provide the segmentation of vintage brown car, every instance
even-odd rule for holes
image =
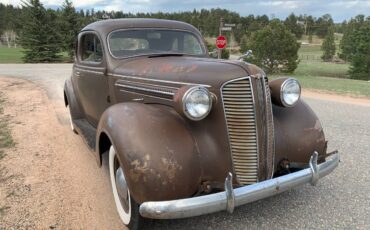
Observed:
[[[218,60],[210,58],[200,32],[192,26],[184,22],[153,19],[121,19],[95,22],[87,26],[79,33],[75,61],[71,78],[66,81],[64,91],[65,104],[70,110],[72,130],[81,135],[95,154],[98,164],[102,165],[102,154],[109,153],[109,168],[114,198],[119,215],[125,225],[134,228],[145,218],[164,219],[190,217],[225,210],[232,212],[235,207],[280,193],[294,187],[307,183],[316,184],[318,179],[332,172],[339,162],[338,151],[327,153],[327,144],[320,121],[309,106],[300,98],[301,88],[296,79],[282,78],[270,81],[262,70],[254,65],[241,61]]]

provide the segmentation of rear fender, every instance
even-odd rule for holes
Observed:
[[[131,193],[136,202],[141,203],[147,201],[169,200],[187,197],[191,196],[198,190],[201,174],[199,162],[199,154],[196,147],[195,142],[184,121],[172,108],[166,106],[156,105],[148,105],[137,103],[121,103],[110,107],[103,114],[99,123],[97,131],[97,143],[100,143],[100,138],[106,135],[116,150],[119,161],[123,168],[127,183]],[[99,147],[97,147],[96,156],[99,162],[101,161]]]

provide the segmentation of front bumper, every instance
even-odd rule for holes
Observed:
[[[327,161],[318,165],[317,160],[318,155],[316,152],[312,155],[309,163],[310,167],[293,173],[254,184],[234,189],[232,187],[232,175],[230,172],[225,181],[225,191],[208,195],[190,198],[167,201],[151,202],[145,202],[140,205],[140,213],[143,217],[155,219],[169,219],[184,218],[202,215],[225,210],[232,213],[235,207],[275,195],[301,185],[308,183],[315,185],[319,179],[331,173],[337,166],[339,162],[339,156],[338,152],[334,153]]]

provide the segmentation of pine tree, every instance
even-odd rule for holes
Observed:
[[[325,61],[329,61],[332,60],[333,56],[335,55],[336,49],[334,33],[334,27],[330,27],[321,47],[321,49],[324,52],[321,58]]]
[[[349,74],[352,79],[365,80],[370,80],[370,19],[369,18],[359,29],[354,32],[353,37],[354,48],[353,49],[353,54],[350,61],[351,64]]]
[[[293,13],[289,15],[284,22],[284,23],[288,30],[290,30],[291,33],[295,34],[298,39],[300,39],[302,36],[304,32],[304,30],[302,26],[298,24],[298,19]]]
[[[75,9],[73,5],[69,0],[65,0],[64,4],[63,2],[63,7],[60,19],[60,25],[63,44],[63,50],[67,52],[71,60],[73,59],[75,51],[75,45],[76,37],[79,32],[81,28],[81,22],[78,14]]]
[[[39,63],[56,62],[60,61],[60,38],[56,22],[57,17],[55,11],[51,10],[46,10],[40,2],[40,0],[29,0],[24,3],[25,14],[23,19],[24,23],[19,37],[19,41],[24,50],[24,61],[28,63]]]
[[[253,33],[244,51],[249,49],[253,51],[253,55],[245,60],[251,62],[260,66],[268,73],[275,73],[279,72],[292,73],[297,67],[299,62],[298,57],[298,49],[300,48],[300,44],[296,40],[295,35],[288,30],[281,22],[275,19],[271,21],[270,25],[269,25],[264,28]]]

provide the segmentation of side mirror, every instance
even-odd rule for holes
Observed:
[[[243,55],[238,58],[238,60],[243,60],[245,58],[253,55],[253,51],[252,50],[248,50],[248,51],[243,54]]]
[[[216,49],[212,50],[214,51],[209,52],[209,56],[213,58],[217,58],[218,56],[218,50]]]

